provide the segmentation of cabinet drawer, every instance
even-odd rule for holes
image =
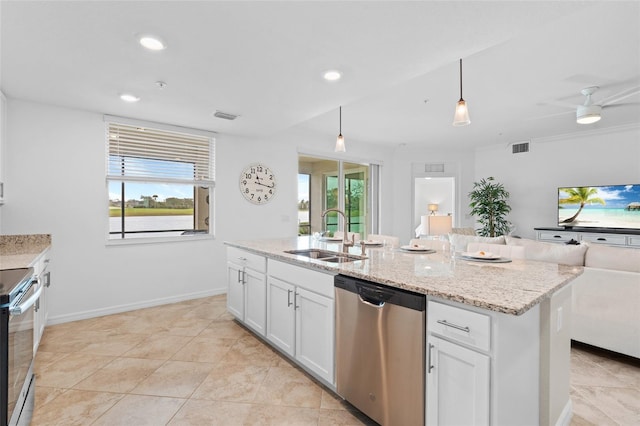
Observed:
[[[429,301],[427,308],[427,327],[430,333],[438,334],[451,340],[467,344],[484,351],[490,351],[491,318],[487,315],[444,304],[436,302]]]
[[[252,253],[248,252],[244,250],[233,247],[227,247],[227,260],[242,266],[250,268],[258,272],[266,273],[266,258],[262,256]]]
[[[630,246],[636,247],[640,247],[640,235],[637,236],[633,235],[631,236],[627,236],[628,240],[627,244]]]
[[[277,278],[282,281],[287,282],[325,296],[333,300],[335,298],[334,293],[334,275],[317,271],[270,259],[268,265],[268,275]]]
[[[593,243],[612,245],[626,245],[626,235],[606,234],[597,234],[582,234],[582,241]]]
[[[570,232],[554,231],[538,231],[538,240],[542,241],[555,242],[566,242],[571,240],[580,241],[577,233]]]

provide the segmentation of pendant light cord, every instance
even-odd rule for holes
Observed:
[[[341,107],[340,105],[339,112],[339,133],[341,136]]]
[[[463,101],[462,88],[462,59],[460,59],[460,101]]]

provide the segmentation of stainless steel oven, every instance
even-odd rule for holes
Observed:
[[[33,372],[34,346],[34,306],[40,295],[41,289],[33,275],[33,268],[0,270],[0,340],[2,344],[2,352],[0,356],[0,425],[29,425],[32,416],[35,391],[35,381]]]

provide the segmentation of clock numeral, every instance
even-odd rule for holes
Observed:
[[[272,190],[270,188],[269,193],[269,194],[273,194]],[[266,197],[266,196],[265,195],[265,197]]]
[[[253,167],[249,170],[251,170],[251,174],[255,173],[256,171],[257,170]]]
[[[255,195],[256,194],[251,194],[251,199],[253,199]]]
[[[261,202],[262,201],[261,197],[258,197],[258,202]]]
[[[269,179],[272,180],[273,180],[273,175],[271,175],[273,174],[269,175]]]
[[[243,185],[247,186],[245,185],[247,185],[247,181],[245,180],[243,180]]]
[[[252,175],[253,174],[248,173],[246,175],[245,173],[245,178],[247,179],[251,179]]]
[[[257,168],[257,172],[262,172],[263,170],[262,166],[258,166]]]
[[[249,193],[249,188],[246,188],[245,191],[245,193]]]

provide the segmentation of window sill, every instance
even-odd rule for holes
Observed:
[[[123,239],[110,239],[106,241],[105,246],[122,246],[146,244],[180,243],[185,242],[194,241],[213,240],[215,239],[214,235],[184,235],[186,236],[164,237],[133,238]]]

